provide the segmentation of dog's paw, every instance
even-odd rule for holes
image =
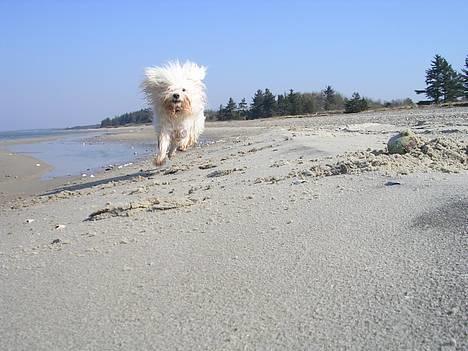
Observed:
[[[158,157],[154,158],[153,163],[155,166],[160,166],[164,164],[165,162],[165,158],[157,156]]]
[[[175,156],[176,152],[177,149],[172,150],[168,155],[168,158],[171,159]]]

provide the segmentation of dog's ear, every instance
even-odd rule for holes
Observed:
[[[160,99],[160,94],[166,89],[168,84],[164,70],[159,67],[149,67],[145,69],[145,78],[141,83],[140,87],[149,102],[154,103]]]
[[[144,82],[143,80],[142,85],[143,90],[150,89],[158,89],[158,90],[166,88],[168,84],[165,70],[159,67],[147,67],[144,74],[145,76]]]
[[[205,78],[207,69],[205,66],[201,66],[191,62],[187,61],[188,62],[184,63],[183,68],[186,73],[188,79],[195,81],[201,81]]]

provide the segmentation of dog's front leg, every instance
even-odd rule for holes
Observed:
[[[154,160],[154,164],[157,166],[161,166],[165,161],[166,157],[170,144],[170,138],[171,140],[170,134],[163,132],[161,132],[158,139],[159,153]]]
[[[170,160],[176,153],[177,148],[177,144],[174,142],[172,143],[171,144],[171,145],[169,149],[168,156]]]

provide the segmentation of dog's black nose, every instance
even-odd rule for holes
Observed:
[[[179,99],[180,95],[176,93],[174,93],[173,96],[174,99]]]

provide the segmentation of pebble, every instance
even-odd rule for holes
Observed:
[[[297,185],[307,182],[306,180],[302,179],[295,179],[292,181],[292,185]]]
[[[218,167],[214,164],[211,164],[210,163],[203,165],[199,166],[199,169],[208,169]]]
[[[208,178],[219,177],[227,175],[234,171],[235,170],[217,170],[212,172],[207,175]]]

